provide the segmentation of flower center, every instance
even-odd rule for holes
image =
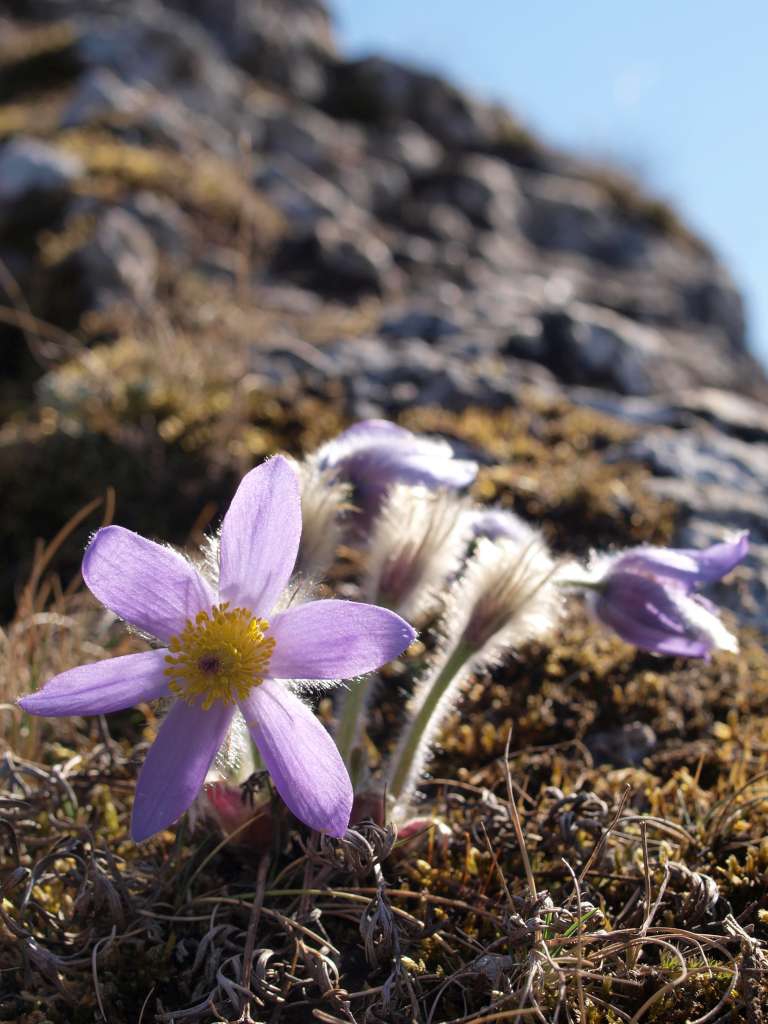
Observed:
[[[275,638],[264,636],[269,627],[267,620],[256,618],[249,609],[237,608],[230,610],[228,602],[213,607],[210,613],[200,611],[193,621],[188,620],[182,632],[171,638],[165,659],[167,666],[164,671],[169,678],[169,690],[190,704],[202,697],[202,709],[209,710],[217,699],[231,705],[246,697],[252,688],[263,683],[275,645]]]

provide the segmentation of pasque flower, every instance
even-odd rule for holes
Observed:
[[[733,651],[738,649],[737,641],[721,622],[712,603],[695,592],[695,588],[717,581],[733,569],[747,555],[748,535],[745,531],[732,540],[713,545],[703,550],[642,547],[629,550],[594,566],[593,579],[586,584],[589,603],[596,616],[625,640],[635,646],[658,654],[706,658],[716,648]]]
[[[521,543],[529,542],[535,535],[533,528],[520,517],[510,510],[498,508],[473,507],[468,509],[464,514],[463,519],[464,524],[474,538],[485,537],[491,540],[506,539]]]
[[[470,460],[455,459],[449,442],[421,436],[386,420],[372,419],[357,423],[317,450],[312,457],[320,470],[333,470],[338,477],[354,485],[356,502],[368,517],[375,515],[386,492],[395,483],[460,489],[471,484],[477,473],[477,463]]]
[[[22,698],[19,704],[31,714],[59,716],[101,714],[159,698],[175,698],[144,763],[137,784],[131,828],[133,839],[142,840],[175,821],[192,804],[239,708],[276,788],[292,812],[309,826],[339,837],[348,825],[353,796],[349,776],[332,739],[310,709],[294,693],[287,680],[338,680],[371,671],[400,654],[415,636],[410,626],[394,613],[371,605],[324,599],[275,611],[294,566],[301,533],[301,514],[297,477],[286,460],[277,456],[244,476],[222,523],[219,551],[219,578],[216,588],[182,555],[116,525],[99,530],[84,553],[83,576],[88,587],[101,602],[141,632],[157,638],[164,647],[75,668],[56,676],[41,690]]]

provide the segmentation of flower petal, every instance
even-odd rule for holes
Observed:
[[[491,540],[496,540],[500,538],[507,538],[520,543],[525,543],[531,541],[534,535],[534,529],[520,517],[511,511],[499,508],[470,508],[462,515],[462,522],[474,537],[486,537]]]
[[[689,590],[695,586],[715,582],[727,574],[747,556],[750,533],[744,531],[733,540],[716,544],[702,550],[644,547],[631,550],[622,555],[613,563],[612,570],[643,572],[681,582]]]
[[[30,714],[58,717],[76,715],[91,715],[102,714],[130,707],[141,702],[160,698],[168,693],[167,680],[164,673],[166,651],[162,649],[113,658],[71,669],[54,677],[40,690],[22,697],[19,701],[20,706]]]
[[[271,775],[277,790],[288,807],[297,818],[312,828],[340,838],[348,827],[353,799],[353,790],[347,770],[332,738],[310,709],[297,698],[286,686],[272,679],[254,688],[240,705],[251,734]]]
[[[91,592],[106,606],[135,627],[166,642],[183,629],[186,622],[201,610],[210,608],[215,597],[204,580],[183,556],[170,548],[159,545],[119,526],[109,526],[98,531],[86,549],[82,569],[84,579]]]
[[[301,511],[298,478],[286,459],[276,456],[247,474],[241,482],[223,521],[221,536],[220,563],[220,597],[234,605],[249,607],[257,615],[268,616],[289,579],[296,560],[301,531]]]
[[[376,669],[399,655],[413,640],[416,634],[412,627],[395,613],[376,605],[330,599],[310,602],[287,610],[275,616],[271,626],[271,634],[276,642],[269,668],[269,676],[280,679],[337,679],[350,678]]]
[[[416,451],[405,456],[400,461],[398,478],[404,482],[432,487],[446,486],[459,489],[470,485],[477,475],[478,465],[475,461],[458,459],[447,456],[436,449],[427,451]]]
[[[452,446],[445,440],[422,436],[384,420],[367,420],[356,424],[320,448],[313,457],[320,469],[336,470],[339,475],[355,485],[357,501],[369,517],[374,514],[389,486],[397,482],[435,487],[464,488],[474,480],[478,467],[475,461],[454,459]]]
[[[213,759],[224,741],[234,713],[233,707],[217,700],[208,712],[179,698],[174,704],[162,724],[156,739],[149,750],[137,782],[131,825],[131,837],[139,843],[177,820],[191,804],[202,787]]]
[[[604,588],[594,597],[592,607],[598,618],[616,632],[621,638],[639,648],[655,653],[676,656],[707,657],[714,645],[712,637],[687,618],[681,602],[673,600],[660,583],[636,573],[613,571]]]
[[[354,424],[336,437],[322,445],[314,454],[314,459],[321,470],[334,468],[359,449],[377,446],[387,446],[412,442],[415,436],[412,432],[389,421],[381,419],[368,419]]]

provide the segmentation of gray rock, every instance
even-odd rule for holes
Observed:
[[[157,277],[158,259],[157,249],[150,234],[138,219],[119,207],[107,211],[99,221],[93,236],[75,257],[92,298],[92,303],[99,307],[126,300],[144,307],[153,297]]]
[[[331,218],[349,225],[365,223],[368,219],[366,214],[334,183],[288,155],[284,154],[257,165],[254,175],[254,185],[261,190],[282,213],[298,233],[309,234],[322,218]]]
[[[387,131],[369,131],[368,136],[369,151],[375,156],[390,160],[402,167],[412,178],[435,170],[441,162],[444,152],[443,147],[415,123],[407,123]]]
[[[384,127],[394,126],[407,120],[415,122],[441,143],[450,148],[466,147],[471,148],[490,144],[494,136],[495,119],[490,109],[475,101],[438,76],[428,74],[387,59],[373,57],[359,61],[337,64],[330,73],[327,106],[334,115]]]
[[[568,383],[597,385],[628,395],[647,395],[654,390],[651,363],[663,353],[663,340],[658,333],[611,312],[593,307],[572,304],[564,310],[544,313],[542,323],[545,347],[544,362],[559,378]]]
[[[328,8],[318,0],[252,0],[173,0],[183,11],[199,19],[218,40],[233,60],[252,75],[282,87],[304,100],[315,101],[321,97],[326,88],[326,65],[336,57]]]
[[[399,340],[411,338],[418,338],[431,342],[437,342],[447,335],[461,333],[461,327],[455,322],[430,312],[416,310],[412,310],[402,315],[383,319],[379,327],[379,332],[385,337],[391,337]]]
[[[318,220],[311,230],[296,234],[284,240],[275,253],[272,264],[273,272],[327,294],[342,297],[358,296],[362,293],[383,293],[397,286],[399,276],[390,250],[384,241],[364,226],[325,217]]]
[[[231,134],[214,119],[200,113],[190,119],[189,109],[172,95],[163,94],[147,83],[127,85],[112,71],[106,68],[94,68],[81,77],[78,88],[62,116],[62,129],[107,123],[112,131],[134,144],[170,147],[181,152],[199,153],[201,147],[231,158],[237,153]]]
[[[237,125],[242,87],[237,71],[228,63],[211,35],[189,18],[154,0],[138,0],[128,11],[108,8],[97,16],[83,16],[78,21],[81,33],[77,43],[77,57],[86,68],[107,68],[127,85],[147,85],[184,103],[193,111],[210,115]]]
[[[617,767],[637,766],[656,749],[658,741],[654,730],[646,723],[635,721],[613,729],[594,732],[585,738],[585,743],[597,764],[610,764]]]
[[[688,314],[691,320],[721,327],[731,342],[739,349],[745,350],[745,341],[746,329],[743,303],[739,293],[723,269],[717,268],[706,280],[700,280],[683,291]]]
[[[566,391],[569,399],[577,405],[584,405],[613,417],[638,426],[660,426],[681,427],[693,425],[693,415],[685,411],[674,407],[662,399],[622,396],[598,388],[570,387]]]
[[[674,400],[676,409],[682,412],[689,412],[714,424],[719,430],[747,441],[768,441],[768,405],[729,391],[712,388],[698,388],[677,393]]]
[[[745,494],[764,494],[768,488],[768,443],[750,443],[723,434],[709,425],[701,424],[695,429],[684,430],[660,429],[646,432],[622,450],[623,454],[634,460],[644,462],[656,476],[683,479],[695,494],[696,488],[714,485],[731,489],[735,503]]]
[[[391,213],[395,214],[410,187],[410,180],[405,170],[392,161],[368,157],[363,164],[352,163],[350,166],[337,169],[333,175],[333,179],[344,192],[358,205],[369,210],[375,215],[385,218]]]
[[[473,222],[487,229],[501,230],[517,223],[520,218],[522,198],[515,174],[507,164],[497,158],[473,155],[451,163],[419,183],[417,193],[419,197],[428,201],[445,203],[455,206]]]
[[[339,125],[321,111],[308,107],[286,107],[268,115],[264,120],[261,146],[267,152],[287,155],[316,171],[330,173],[355,161],[362,152],[365,139],[354,125]]]
[[[73,182],[84,173],[84,166],[79,158],[32,138],[20,137],[5,144],[0,150],[0,226],[12,224],[35,224],[54,217],[64,205]]]
[[[343,284],[343,290],[385,292],[392,283],[394,266],[390,250],[382,240],[372,235],[362,235],[357,232],[347,232],[342,225],[335,221],[325,220],[318,225],[317,235],[319,263],[323,273]]]
[[[647,265],[650,252],[648,233],[641,228],[616,215],[615,209],[601,190],[587,182],[553,175],[529,174],[522,177],[523,191],[527,200],[523,221],[524,232],[534,244],[545,249],[563,250],[584,253],[591,257],[614,265],[631,267]]]
[[[178,257],[183,254],[191,255],[189,250],[193,242],[197,240],[198,232],[192,219],[170,198],[148,191],[141,191],[134,194],[125,204],[125,208],[130,214],[134,215],[149,232],[158,249],[167,254]]]
[[[142,95],[139,89],[126,85],[113,71],[99,67],[91,70],[81,77],[76,90],[62,116],[61,121],[62,128],[71,128],[116,115],[133,116],[142,110]]]
[[[413,199],[401,205],[397,211],[398,220],[408,231],[441,241],[458,241],[466,245],[474,235],[475,229],[468,217],[460,210],[448,202],[432,201],[421,199]]]

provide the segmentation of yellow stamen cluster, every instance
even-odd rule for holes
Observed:
[[[191,703],[203,696],[202,709],[209,710],[217,699],[229,705],[246,697],[252,688],[263,683],[275,645],[275,638],[264,636],[269,627],[267,620],[255,618],[249,609],[237,608],[229,610],[229,602],[212,607],[210,614],[200,611],[194,620],[188,620],[183,631],[169,641],[165,675],[170,677],[169,688],[175,695]]]

